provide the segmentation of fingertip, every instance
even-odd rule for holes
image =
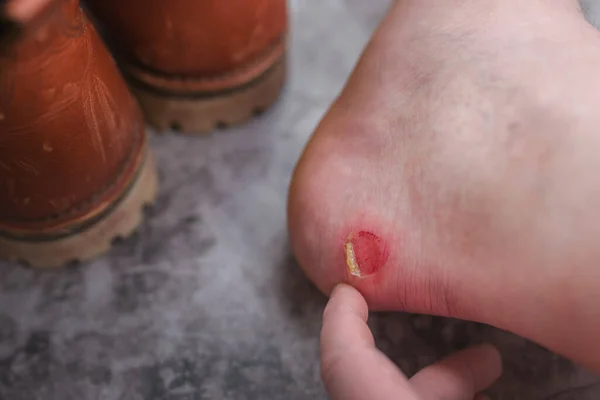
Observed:
[[[321,336],[323,349],[328,349],[332,343],[337,347],[341,344],[351,347],[358,345],[366,344],[370,346],[374,341],[366,323],[368,319],[368,308],[366,302],[360,293],[354,288],[345,284],[341,284],[336,286],[332,292],[330,299],[323,313],[323,326]]]
[[[498,379],[502,375],[503,367],[503,362],[502,357],[498,349],[493,345],[489,343],[486,343],[470,348],[474,351],[479,352],[481,359],[487,360],[486,364],[489,371],[490,376],[494,381]]]
[[[359,316],[362,320],[366,321],[368,317],[368,307],[366,301],[359,291],[347,284],[338,284],[333,290],[331,294],[330,299],[324,313],[324,318],[327,318],[328,314],[335,314],[344,313],[349,311]]]
[[[502,372],[502,361],[498,350],[490,344],[483,344],[468,348],[450,356],[433,365],[426,368],[415,375],[411,381],[424,398],[436,398],[445,395],[451,398],[476,398],[476,394],[489,388],[500,376]]]
[[[337,296],[342,292],[352,287],[344,283],[340,283],[335,286],[334,287],[330,294],[330,298],[336,297]]]
[[[486,389],[500,378],[503,368],[501,355],[495,346],[489,343],[485,343],[473,346],[459,353],[456,359],[460,363],[461,358],[464,366],[468,368],[471,372],[471,376],[475,387],[478,391]]]
[[[358,291],[353,287],[345,283],[340,283],[335,286],[332,291],[330,296],[331,298],[343,295],[352,295],[354,292],[358,293]]]

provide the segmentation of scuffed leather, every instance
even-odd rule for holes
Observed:
[[[19,42],[8,55],[0,58],[0,229],[24,228],[39,229],[68,223],[89,216],[107,205],[120,195],[131,180],[136,168],[144,141],[142,117],[111,57],[98,35],[81,10],[78,0],[62,0],[43,26]]]

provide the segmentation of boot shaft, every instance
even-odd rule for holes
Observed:
[[[32,30],[28,29],[0,56],[0,231],[23,232],[57,229],[99,213],[120,195],[139,165],[145,140],[141,115],[113,61],[92,25],[88,21],[77,0],[61,0],[54,3],[42,22]]]
[[[285,34],[288,22],[285,0],[90,0],[86,0],[87,5],[102,23],[119,54],[129,63],[160,73],[190,77],[217,75],[231,71],[261,55],[271,46],[277,45]]]

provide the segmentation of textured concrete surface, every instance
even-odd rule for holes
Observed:
[[[242,128],[199,139],[172,135],[152,138],[159,161],[162,187],[157,205],[137,236],[117,246],[110,255],[83,267],[55,273],[42,273],[8,265],[0,265],[0,400],[81,400],[314,399],[326,399],[320,383],[318,364],[318,336],[325,299],[309,283],[295,264],[287,244],[285,213],[286,193],[290,175],[303,144],[344,82],[366,41],[388,6],[389,0],[292,0],[293,16],[291,79],[281,102],[263,117]],[[600,379],[565,360],[525,340],[485,326],[452,320],[393,313],[374,315],[370,321],[379,345],[408,374],[456,349],[485,340],[497,344],[506,358],[506,374],[492,392],[496,399],[600,399]],[[584,1],[591,20],[600,22],[597,1]]]

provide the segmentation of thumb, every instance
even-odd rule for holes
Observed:
[[[371,399],[378,400],[436,400],[441,399],[454,400],[473,399],[479,391],[483,390],[496,380],[501,370],[501,362],[497,351],[490,346],[484,345],[465,350],[447,358],[421,371],[409,381],[391,361],[376,348],[373,336],[367,325],[368,309],[365,300],[357,290],[347,285],[339,285],[334,290],[324,313],[321,337],[321,371],[324,384],[332,399],[347,400]]]
[[[375,347],[373,337],[366,323],[368,315],[368,310],[366,302],[360,293],[352,287],[345,285],[340,285],[334,289],[323,316],[323,326],[321,334],[321,373],[324,384],[328,392],[334,400],[361,400],[365,399],[384,400],[416,400],[417,397],[407,379],[393,363]]]

